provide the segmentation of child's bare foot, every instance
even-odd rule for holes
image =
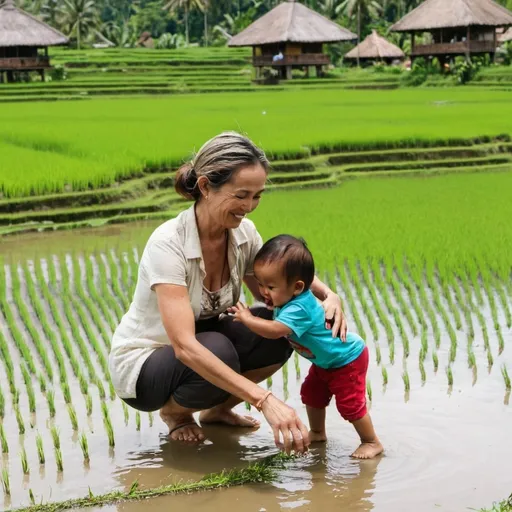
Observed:
[[[376,442],[366,443],[365,442],[361,443],[359,447],[352,453],[351,457],[361,459],[370,459],[375,457],[384,451],[383,445],[377,440]]]
[[[311,442],[326,442],[327,440],[326,432],[324,431],[316,431],[310,430],[309,433],[309,438]]]

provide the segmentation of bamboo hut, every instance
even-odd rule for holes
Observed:
[[[383,62],[390,64],[398,60],[403,60],[405,56],[404,52],[397,46],[393,44],[380,35],[373,29],[372,33],[368,36],[359,44],[345,55],[344,59],[351,61],[355,61],[359,60],[362,64],[376,62]]]
[[[44,81],[45,71],[51,68],[47,47],[68,44],[68,38],[63,34],[38,19],[15,6],[13,0],[6,0],[0,7],[0,82],[6,81],[10,82],[17,81],[23,72],[39,72]]]
[[[391,27],[391,31],[411,33],[411,59],[419,57],[437,57],[442,64],[448,59],[457,56],[465,56],[469,59],[473,55],[482,55],[489,54],[493,59],[497,46],[496,28],[512,26],[512,13],[502,6],[491,0],[427,0]],[[416,44],[415,37],[426,32],[430,34],[430,43]]]
[[[229,41],[228,45],[234,47],[249,46],[253,48],[252,64],[256,69],[257,78],[261,76],[262,67],[270,67],[278,69],[280,78],[292,79],[292,68],[305,68],[308,73],[311,66],[316,67],[317,77],[321,75],[324,66],[330,63],[329,56],[324,53],[323,48],[324,43],[331,43],[358,40],[356,35],[300,3],[292,0],[283,2],[267,13]]]

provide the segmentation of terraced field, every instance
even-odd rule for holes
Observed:
[[[464,140],[453,146],[404,148],[400,149],[342,152],[328,152],[294,160],[278,160],[273,163],[273,171],[270,176],[268,189],[272,191],[293,189],[337,186],[348,180],[372,177],[382,177],[422,175],[426,176],[435,174],[512,171],[512,143],[507,136],[493,140]],[[117,186],[89,191],[0,200],[0,234],[12,234],[21,232],[50,230],[152,219],[165,219],[175,215],[189,204],[173,190],[173,169],[162,172],[148,172],[142,177],[125,180]]]

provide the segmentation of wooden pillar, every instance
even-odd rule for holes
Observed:
[[[491,55],[490,56],[491,61],[495,63],[496,61],[496,53],[497,43],[496,30],[494,27],[493,34],[493,51]]]
[[[470,39],[471,35],[470,26],[467,27],[466,46],[466,59],[469,61],[471,58],[471,52]]]
[[[292,66],[290,65],[288,65],[285,67],[286,71],[286,79],[288,80],[292,79]]]

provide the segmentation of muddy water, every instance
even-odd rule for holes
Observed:
[[[156,511],[193,509],[198,511],[229,510],[269,511],[293,508],[303,510],[395,511],[412,509],[416,512],[436,510],[453,511],[490,505],[492,501],[508,496],[512,490],[510,467],[512,455],[512,408],[501,373],[502,365],[512,369],[512,332],[507,328],[502,310],[499,317],[506,348],[500,355],[487,303],[482,312],[489,328],[494,364],[489,371],[480,329],[474,317],[476,336],[474,343],[477,373],[468,368],[465,333],[457,332],[458,348],[456,360],[452,366],[454,385],[449,387],[446,373],[450,343],[438,316],[442,339],[439,351],[439,369],[435,373],[430,350],[425,362],[426,380],[423,384],[418,363],[420,339],[410,336],[411,352],[405,360],[395,325],[396,361],[391,365],[384,335],[380,341],[383,362],[377,366],[375,343],[368,339],[372,355],[369,376],[372,392],[371,412],[378,432],[386,448],[385,456],[373,461],[354,461],[348,457],[357,444],[357,438],[351,426],[340,419],[334,407],[328,410],[328,443],[312,447],[309,455],[286,465],[272,485],[255,485],[190,495],[158,498],[148,502],[111,505],[100,510],[141,511],[151,505]],[[1,460],[10,473],[12,497],[3,501],[3,509],[29,504],[28,489],[33,490],[37,500],[52,501],[87,495],[89,487],[95,495],[115,489],[128,489],[136,479],[144,488],[180,481],[197,480],[207,473],[245,465],[275,452],[272,433],[265,423],[256,431],[206,426],[208,442],[199,447],[183,446],[169,441],[163,424],[156,415],[152,427],[148,415],[141,415],[141,428],[137,430],[134,410],[130,410],[126,426],[120,401],[106,398],[115,433],[116,446],[109,448],[104,431],[98,393],[91,387],[93,413],[87,416],[83,397],[69,367],[70,386],[81,432],[85,432],[89,442],[90,464],[84,465],[77,434],[72,430],[61,390],[55,385],[57,416],[50,420],[45,396],[34,381],[38,413],[30,415],[19,369],[19,357],[13,348],[12,353],[20,395],[20,408],[26,424],[26,434],[20,437],[10,402],[5,375],[0,373],[0,384],[6,398],[6,416],[3,421],[11,452]],[[86,236],[87,232],[55,233],[8,239],[0,244],[0,250],[8,260],[50,253],[57,246],[65,246],[70,252],[87,247],[89,251],[140,243],[152,229],[151,224],[91,231],[92,237]],[[300,383],[308,368],[308,362],[300,360],[301,378],[296,375],[293,360],[289,360],[287,386],[282,371],[273,378],[272,391],[298,410],[302,419],[306,421],[305,411],[299,400]],[[52,424],[59,427],[65,471],[57,473],[49,430]],[[34,438],[38,431],[43,436],[46,454],[46,465],[39,466]],[[31,472],[23,476],[18,454],[22,446],[26,447]],[[412,388],[405,394],[402,374],[407,369]],[[389,383],[383,387],[382,366],[387,369]],[[4,326],[0,326],[9,343],[14,343]],[[367,322],[363,319],[364,328],[370,333]],[[34,327],[42,329],[35,317]],[[429,338],[429,347],[434,347],[434,340]],[[349,325],[355,324],[349,313]]]

